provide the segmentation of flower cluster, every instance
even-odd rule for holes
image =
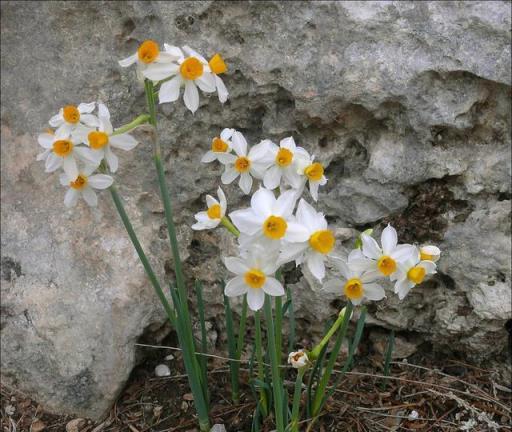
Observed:
[[[232,211],[226,216],[226,198],[222,189],[218,188],[220,202],[207,195],[207,210],[196,214],[197,223],[191,227],[197,230],[214,228],[221,223],[229,228],[234,226],[239,244],[239,257],[225,258],[226,268],[237,276],[227,283],[225,290],[227,296],[247,294],[248,305],[255,311],[262,307],[265,293],[274,296],[283,295],[284,289],[274,274],[281,265],[294,261],[298,265],[305,265],[321,283],[325,276],[325,262],[330,258],[345,280],[330,279],[324,285],[325,289],[340,289],[353,304],[360,304],[364,299],[379,300],[385,297],[385,289],[378,284],[378,279],[387,277],[395,283],[395,291],[402,300],[411,288],[423,281],[426,276],[436,272],[436,261],[441,253],[436,246],[426,246],[420,250],[417,246],[398,243],[396,230],[389,225],[383,230],[380,246],[367,232],[361,235],[361,248],[354,249],[345,260],[331,255],[335,245],[334,232],[329,228],[324,215],[301,197],[308,181],[311,196],[315,202],[318,198],[318,187],[327,183],[323,167],[303,148],[296,145],[292,137],[283,138],[278,145],[267,139],[260,142],[249,149],[247,141],[239,131],[226,128],[212,140],[211,148],[201,159],[206,163],[217,161],[225,166],[221,179],[222,183],[229,184],[239,177],[239,186],[246,195],[251,193],[254,179],[262,182],[251,198],[249,208]]]
[[[145,78],[161,85],[158,94],[160,104],[179,100],[181,87],[184,87],[183,100],[186,107],[193,113],[199,108],[199,95],[198,88],[205,93],[212,93],[216,92],[221,103],[225,103],[229,95],[227,89],[219,75],[227,72],[227,67],[220,54],[216,54],[208,61],[196,51],[187,46],[181,48],[165,44],[162,51],[157,43],[151,40],[147,40],[141,44],[136,53],[118,62],[123,68],[137,63],[137,74],[140,80]]]
[[[77,106],[68,105],[60,109],[59,113],[50,119],[49,124],[56,129],[50,129],[46,132],[39,135],[38,141],[45,151],[37,156],[37,160],[44,160],[46,172],[50,173],[62,168],[63,172],[60,176],[61,185],[68,187],[63,203],[68,207],[75,206],[80,196],[91,206],[97,206],[97,196],[93,189],[105,189],[111,186],[114,178],[104,173],[93,173],[101,166],[103,159],[109,167],[111,172],[116,172],[118,167],[118,159],[111,148],[118,148],[129,151],[137,145],[137,141],[129,134],[115,134],[110,119],[110,114],[106,106],[100,102],[90,103],[82,103]],[[92,114],[97,107],[97,115]]]

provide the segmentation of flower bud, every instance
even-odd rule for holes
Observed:
[[[309,359],[307,354],[304,350],[300,350],[296,352],[291,352],[288,357],[288,363],[293,367],[297,369],[301,369],[309,364]]]
[[[438,261],[440,257],[441,251],[438,247],[431,245],[428,245],[420,247],[420,259],[429,261],[436,262]]]

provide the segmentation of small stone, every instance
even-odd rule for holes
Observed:
[[[171,372],[168,366],[164,364],[160,364],[155,367],[155,375],[158,377],[163,377],[170,376],[171,374]]]
[[[187,401],[193,401],[194,399],[194,397],[192,393],[186,393],[185,395],[184,393],[183,399]]]
[[[155,417],[159,417],[161,415],[163,408],[162,406],[155,406],[153,409],[153,414]]]
[[[164,358],[166,361],[171,361],[175,359],[175,358],[173,354],[170,354],[168,355]]]
[[[216,424],[211,428],[210,432],[226,432],[226,428],[225,428],[224,424]]]
[[[76,418],[67,423],[66,428],[66,432],[79,432],[85,427],[87,423],[85,419],[81,418]]]
[[[4,411],[5,409],[5,413],[9,416],[13,416],[16,410],[16,408],[12,405],[8,404],[10,405],[6,405]]]
[[[413,410],[408,416],[408,420],[412,421],[418,419],[419,417],[419,413],[417,411]]]
[[[35,421],[31,424],[30,431],[31,432],[41,432],[45,430],[46,426],[46,424],[40,420],[39,419],[35,419]]]
[[[181,410],[183,411],[187,411],[189,406],[187,402],[186,401],[182,401],[181,406]]]

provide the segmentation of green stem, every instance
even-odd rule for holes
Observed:
[[[224,216],[221,220],[221,224],[229,230],[235,237],[239,237],[240,233],[238,229],[234,226],[228,217]]]
[[[131,122],[120,127],[115,130],[114,131],[111,135],[112,136],[118,135],[129,132],[129,131],[142,124],[149,122],[150,118],[150,115],[146,114],[141,114],[143,115],[140,115]]]
[[[344,307],[340,312],[337,319],[328,331],[319,344],[316,345],[309,355],[310,360],[317,359],[322,349],[328,342],[338,329],[343,322],[345,316],[346,310]]]
[[[255,310],[255,336],[256,354],[258,365],[258,379],[263,382],[265,380],[264,371],[264,366],[262,350],[262,340],[261,329],[260,312]],[[265,418],[268,414],[268,401],[265,389],[261,388],[259,390],[260,396],[260,400],[262,413]]]
[[[132,225],[125,210],[121,199],[115,186],[113,185],[109,188],[116,208],[121,218],[126,230],[144,268],[148,277],[156,292],[162,304],[171,323],[175,326],[176,320],[175,314],[166,298],[155,274],[148,260],[136,235]]]
[[[271,362],[272,382],[272,386],[274,398],[274,409],[276,420],[276,424],[277,432],[284,432],[285,429],[283,415],[283,388],[280,375],[278,355],[277,351],[272,312],[272,305],[271,296],[265,295],[264,311],[267,330],[267,336],[268,350]]]
[[[290,428],[290,432],[299,432],[299,412],[300,406],[302,385],[303,381],[303,377],[307,369],[306,367],[303,367],[298,370],[298,372],[295,384],[293,400],[291,421]]]

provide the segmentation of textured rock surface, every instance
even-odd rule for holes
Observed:
[[[81,205],[74,211],[65,210],[57,175],[48,176],[34,159],[39,150],[35,138],[52,114],[65,104],[100,99],[109,104],[116,124],[125,123],[144,109],[143,91],[131,71],[120,69],[115,61],[132,53],[143,39],[151,38],[181,45],[186,43],[209,55],[221,50],[230,66],[226,81],[232,97],[223,109],[216,98],[202,98],[200,110],[193,116],[180,105],[162,107],[161,127],[184,259],[189,273],[212,283],[223,274],[218,255],[233,243],[222,231],[194,233],[189,228],[191,216],[203,206],[203,193],[214,189],[221,171],[218,166],[199,167],[199,160],[210,140],[224,126],[239,128],[253,141],[266,137],[278,139],[291,134],[327,165],[328,186],[322,191],[319,206],[346,239],[337,252],[345,253],[358,230],[392,221],[405,241],[437,242],[444,251],[439,274],[400,304],[395,297],[370,307],[370,322],[414,334],[437,350],[454,350],[476,360],[501,354],[506,348],[505,322],[510,319],[510,5],[506,2],[352,2],[282,3],[162,2],[58,3],[2,2],[2,130],[2,380],[36,397],[49,409],[95,417],[103,415],[121,389],[135,361],[133,344],[148,327],[163,323],[162,311],[106,193],[97,210]],[[122,156],[118,182],[134,224],[161,275],[165,272],[168,249],[148,145]],[[314,331],[339,303],[339,292],[323,292],[307,273],[292,271],[287,275],[297,294],[297,314],[303,327]],[[210,284],[208,315],[216,329],[223,329],[223,317],[218,285]],[[245,202],[236,188],[227,188],[231,209]]]

